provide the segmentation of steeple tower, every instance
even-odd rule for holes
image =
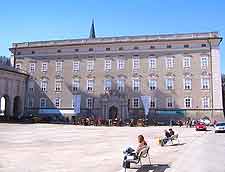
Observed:
[[[95,19],[92,19],[92,23],[90,31],[89,39],[93,39],[96,38],[95,33],[94,20]]]

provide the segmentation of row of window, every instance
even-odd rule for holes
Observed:
[[[133,79],[132,82],[132,90],[135,92],[140,92],[141,90],[141,80],[137,79]],[[125,90],[125,80],[121,79],[117,80],[116,81],[116,89],[121,92]],[[186,90],[191,90],[192,88],[192,79],[187,78],[183,80],[183,89]],[[169,90],[173,90],[174,88],[174,79],[170,78],[165,80],[165,89]],[[87,81],[86,90],[90,92],[94,90],[95,84],[95,80],[93,79],[88,79]],[[207,90],[211,87],[209,86],[210,82],[208,78],[201,78],[201,89],[205,89]],[[153,79],[149,79],[151,80],[148,80],[148,86],[149,90],[155,90],[158,88],[157,85],[157,80]],[[80,90],[80,80],[78,79],[74,79],[72,82],[72,91],[76,91]],[[107,91],[112,90],[112,80],[108,79],[105,79],[103,85],[104,83],[104,90]],[[58,92],[62,91],[62,86],[63,84],[62,80],[56,80],[55,83],[55,91]],[[42,91],[47,92],[48,90],[48,81],[46,80],[42,80],[40,86]],[[31,91],[33,91],[33,85],[30,84],[29,89]]]
[[[130,101],[128,101],[128,107],[136,108],[140,108],[141,106],[141,102],[139,98],[133,98],[132,101],[132,105],[130,105]],[[175,99],[172,97],[167,97],[166,100],[166,104],[167,108],[174,108],[175,106]],[[156,108],[157,106],[157,98],[153,97],[149,97],[149,101],[148,104],[149,108]],[[185,97],[184,100],[184,108],[192,108],[192,98],[190,97]],[[202,108],[209,108],[210,106],[209,97],[202,97]],[[94,99],[92,98],[87,98],[86,101],[86,108],[91,109],[93,109],[94,105]],[[46,108],[47,106],[47,99],[45,98],[41,98],[40,101],[40,108]],[[58,108],[62,107],[61,106],[61,100],[60,98],[56,98],[55,101],[55,106]],[[72,107],[74,107],[74,101],[72,98]],[[32,107],[32,104],[29,103],[30,107]]]
[[[168,49],[172,48],[172,45],[168,44],[164,46],[166,47],[164,48],[168,48]],[[185,44],[184,46],[183,44],[183,48],[190,48],[190,45],[189,44]],[[158,48],[157,46],[153,46],[153,45],[148,48],[153,49]],[[106,51],[111,51],[111,48],[110,47],[106,47],[105,50]],[[140,49],[140,47],[136,46],[134,46],[133,49],[136,50]],[[124,49],[124,47],[119,47],[118,49],[119,51],[123,51]],[[94,51],[94,48],[88,48],[89,53],[90,52]],[[59,49],[58,48],[57,53],[61,53],[62,51],[63,50]],[[205,44],[201,44],[201,47],[207,47],[207,45]],[[79,49],[77,48],[73,50],[76,52],[79,52]],[[31,51],[32,55],[33,54],[37,53],[35,51]],[[17,52],[17,55],[21,55],[21,52]]]
[[[132,60],[132,67],[133,71],[138,70],[139,70],[141,66],[140,63],[140,57],[138,56],[134,56]],[[173,57],[167,57],[165,61],[166,67],[166,68],[170,69],[174,68],[175,64],[175,58]],[[183,68],[191,68],[192,61],[192,57],[188,56],[183,58]],[[157,58],[155,57],[149,57],[149,62],[148,60],[149,65],[149,69],[156,69],[157,67]],[[208,56],[202,56],[201,59],[201,68],[203,69],[207,69],[208,67]],[[112,70],[112,60],[110,59],[106,59],[104,65],[104,69],[105,71],[109,71]],[[118,70],[122,70],[125,69],[125,60],[123,59],[118,59],[117,62],[117,68]],[[87,71],[93,71],[95,67],[95,61],[93,60],[87,60]],[[61,61],[56,61],[56,72],[62,72],[63,70],[63,62]],[[73,71],[76,72],[80,71],[80,61],[73,61]],[[36,64],[34,63],[30,63],[29,65],[29,69],[28,69],[30,73],[34,73],[36,69]],[[48,63],[44,62],[41,65],[41,71],[43,72],[47,72],[48,70]],[[16,66],[17,69],[21,69],[22,68],[21,63],[17,63]]]

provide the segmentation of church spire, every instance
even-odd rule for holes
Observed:
[[[90,31],[89,39],[93,39],[96,38],[95,33],[94,20],[95,19],[92,19],[92,23]]]

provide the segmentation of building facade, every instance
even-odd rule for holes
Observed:
[[[14,43],[10,50],[14,59],[16,68],[29,73],[32,79],[28,83],[26,107],[25,108],[27,113],[37,113],[45,115],[58,113],[70,117],[77,115],[92,115],[97,118],[106,119],[112,119],[119,118],[123,120],[134,118],[141,118],[145,116],[165,116],[170,117],[174,116],[190,117],[194,119],[198,119],[206,116],[213,120],[223,118],[220,60],[220,51],[219,46],[222,39],[217,32],[211,32],[207,33],[174,34],[164,35],[132,36],[95,38],[67,40]]]

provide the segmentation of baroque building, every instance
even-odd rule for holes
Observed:
[[[119,118],[123,120],[132,118],[155,117],[164,116],[169,117],[190,117],[194,119],[198,119],[206,116],[212,119],[223,119],[220,61],[220,51],[219,46],[222,40],[217,32],[179,34],[132,36],[110,37],[96,37],[93,23],[89,39],[56,40],[52,41],[42,41],[18,43],[13,43],[11,50],[15,65],[18,70],[27,72],[31,75],[27,88],[27,96],[25,109],[26,113],[37,113],[43,115],[48,115],[59,114],[70,117],[78,115],[82,116],[91,115],[103,119],[112,119]]]

